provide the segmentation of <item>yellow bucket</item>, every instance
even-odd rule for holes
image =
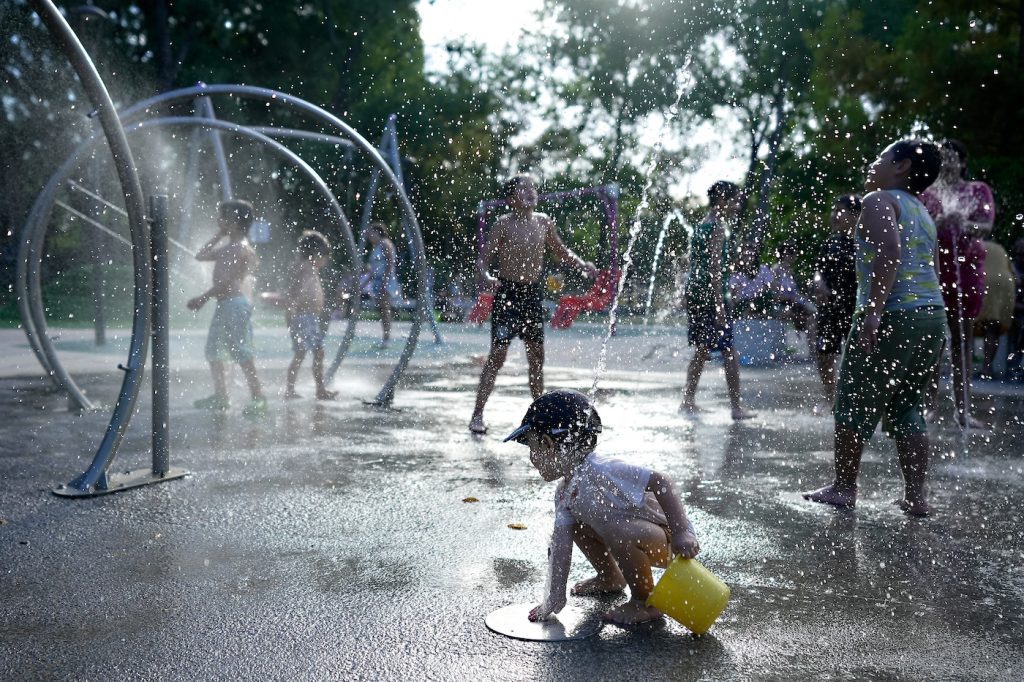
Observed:
[[[696,560],[677,556],[665,571],[647,600],[647,604],[656,608],[679,622],[695,634],[703,634],[707,632],[724,609],[730,597],[730,588]]]

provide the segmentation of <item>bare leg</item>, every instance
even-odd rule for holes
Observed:
[[[486,428],[483,422],[483,413],[485,405],[493,390],[497,374],[504,363],[508,352],[508,344],[493,343],[482,371],[473,414],[468,428],[475,433],[486,433]]]
[[[324,383],[324,350],[322,346],[313,350],[312,370],[316,388],[316,396],[317,400],[333,400],[337,395],[337,391],[328,391]]]
[[[608,547],[597,533],[587,525],[579,524],[574,529],[573,540],[597,572],[596,576],[578,583],[572,588],[571,593],[577,596],[589,596],[616,593],[621,593],[627,584]]]
[[[377,301],[380,314],[383,334],[382,340],[384,344],[389,343],[391,338],[391,331],[392,311],[389,296],[387,292],[382,290]]]
[[[686,383],[683,401],[679,410],[692,413],[698,411],[695,402],[695,397],[700,378],[705,364],[710,354],[708,349],[701,346],[697,346],[692,357],[687,369]]]
[[[1000,330],[998,322],[983,322],[984,330],[984,357],[983,366],[981,370],[981,375],[987,378],[992,378],[994,373],[993,368],[994,361],[998,348],[1000,337]]]
[[[228,396],[226,368],[223,362],[219,361],[209,361],[215,396],[216,395],[226,399]]]
[[[834,403],[836,387],[836,366],[837,354],[833,353],[817,353],[817,364],[822,383],[824,396],[826,403],[830,406]]]
[[[903,499],[898,501],[899,506],[907,514],[917,516],[926,516],[930,514],[930,507],[927,501],[926,478],[930,452],[929,440],[926,433],[920,433],[896,441],[899,460],[905,483],[905,494]]]
[[[852,508],[856,505],[857,480],[864,443],[855,430],[836,424],[835,429],[834,461],[835,471],[835,478],[832,484],[814,491],[809,491],[802,494],[805,500],[842,507]]]
[[[287,371],[285,399],[296,399],[300,397],[295,391],[295,384],[297,379],[297,375],[305,356],[306,350],[299,348],[295,352]]]
[[[953,382],[956,405],[956,415],[957,421],[963,428],[985,428],[984,424],[972,417],[971,410],[970,380],[973,364],[973,319],[965,318],[959,323],[954,316],[947,317],[950,324],[951,340],[951,353]]]
[[[253,359],[246,359],[238,363],[245,375],[250,393],[254,399],[263,397],[262,387],[256,371],[255,365]]]
[[[671,552],[665,530],[656,524],[638,519],[614,523],[606,530],[603,539],[630,589],[630,601],[607,612],[603,617],[606,621],[619,625],[634,625],[662,618],[661,612],[645,603],[655,586],[651,570],[652,565],[667,566],[671,558]]]
[[[535,400],[544,394],[544,379],[543,375],[544,371],[545,352],[543,341],[524,341],[528,364],[528,370],[529,384],[532,398]]]
[[[730,348],[723,351],[727,387],[733,420],[740,420],[754,418],[756,414],[748,411],[743,408],[741,403],[739,369],[738,360],[734,350]]]

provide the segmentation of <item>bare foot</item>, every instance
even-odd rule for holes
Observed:
[[[920,517],[926,517],[931,514],[931,510],[930,506],[925,499],[912,500],[906,498],[894,501],[906,515]]]
[[[679,413],[685,416],[696,416],[706,411],[695,404],[684,401],[680,406],[678,410]]]
[[[575,596],[598,596],[622,593],[626,585],[625,581],[621,579],[617,581],[599,576],[594,577],[578,582],[571,590],[571,594]]]
[[[816,416],[830,416],[832,413],[833,404],[826,402],[822,402],[815,405],[812,410],[812,414]]]
[[[961,418],[957,420],[957,424],[961,429],[969,431],[984,430],[988,430],[992,429],[989,425],[977,419],[970,414],[966,414]]]
[[[483,435],[487,433],[487,428],[483,422],[482,416],[474,415],[471,420],[468,426],[469,431],[476,435]]]
[[[758,415],[754,412],[749,411],[742,408],[734,408],[731,413],[732,419],[735,421],[745,420],[754,418]]]
[[[301,394],[297,394],[294,390],[290,390],[285,393],[284,398],[286,400],[297,400],[302,398]]]
[[[663,618],[662,613],[653,607],[647,606],[645,602],[637,600],[631,600],[609,611],[602,615],[602,620],[623,627],[627,627],[658,620]]]
[[[856,503],[856,495],[857,491],[856,486],[847,486],[835,483],[816,490],[802,493],[802,497],[806,500],[818,503],[828,504],[839,507],[848,508],[854,508]]]
[[[316,399],[322,401],[332,401],[336,399],[338,392],[324,389],[318,389],[316,396]]]

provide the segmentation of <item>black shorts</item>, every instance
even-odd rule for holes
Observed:
[[[842,352],[843,344],[848,336],[852,325],[853,308],[845,309],[830,305],[824,305],[818,310],[817,319],[817,352],[824,354],[838,354]]]
[[[491,342],[498,344],[509,344],[517,335],[525,341],[544,343],[545,311],[542,304],[543,296],[543,288],[541,283],[523,283],[500,280],[494,296],[491,318]]]
[[[696,306],[690,305],[688,309],[689,320],[688,331],[688,344],[712,350],[726,351],[733,348],[733,336],[732,321],[728,313],[724,317],[725,326],[719,327],[716,323],[714,310],[713,306]]]

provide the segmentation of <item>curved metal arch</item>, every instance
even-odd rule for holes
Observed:
[[[413,265],[416,273],[417,311],[406,344],[400,357],[374,402],[382,406],[391,406],[395,389],[415,351],[423,321],[431,314],[427,307],[427,284],[426,255],[418,220],[402,184],[377,149],[351,127],[329,112],[303,99],[281,92],[261,87],[241,85],[210,85],[202,84],[161,94],[139,102],[121,112],[122,120],[145,114],[162,106],[203,96],[221,95],[252,99],[284,105],[300,111],[324,124],[337,129],[365,155],[393,187],[401,210],[411,232],[414,251]],[[341,347],[331,366],[335,368],[340,364],[348,349]],[[355,296],[354,318],[359,312],[359,296]]]
[[[27,223],[23,238],[36,247],[30,249],[30,263],[25,298],[28,302],[29,318],[45,359],[54,369],[54,375],[60,387],[83,409],[89,409],[91,405],[59,359],[48,336],[39,277],[41,246],[44,242],[48,216],[54,200],[54,195],[80,160],[99,140],[95,138],[79,147],[51,179],[37,199],[30,215],[32,222]],[[352,242],[351,228],[338,201],[325,182],[308,163],[281,143],[237,124],[222,120],[191,117],[166,117],[142,121],[128,127],[125,133],[134,133],[154,128],[171,126],[192,127],[203,127],[253,139],[266,146],[299,168],[314,184],[319,192],[327,201],[348,241]],[[342,340],[342,346],[347,349],[355,332],[355,318],[350,321]],[[351,250],[350,255],[354,266],[361,264],[358,252]]]
[[[49,31],[60,44],[97,112],[115,164],[125,200],[133,246],[133,261],[135,281],[132,333],[124,379],[107,428],[89,469],[71,484],[78,487],[91,488],[104,476],[120,445],[134,409],[143,376],[151,323],[151,280],[152,276],[150,243],[141,186],[127,139],[112,101],[103,81],[83,46],[58,9],[50,0],[32,0],[32,6]]]

